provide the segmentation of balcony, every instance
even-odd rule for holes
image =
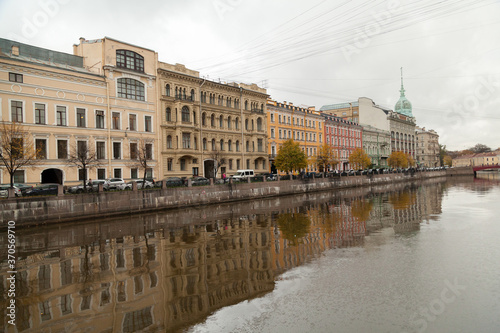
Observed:
[[[175,100],[180,100],[185,101],[194,102],[194,98],[192,96],[176,95],[174,96]]]
[[[255,113],[264,114],[264,111],[261,109],[255,108],[250,110],[252,111],[250,112]]]

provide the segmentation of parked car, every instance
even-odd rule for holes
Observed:
[[[123,190],[128,186],[122,178],[109,178],[111,179],[107,179],[103,186],[105,190]]]
[[[170,177],[163,180],[166,181],[166,186],[169,187],[174,187],[183,186],[185,185],[185,181],[181,178],[179,177]],[[158,181],[157,183],[159,183]]]
[[[210,185],[210,180],[204,177],[194,177],[190,179],[193,181],[191,182],[192,186],[193,186]]]
[[[133,182],[137,183],[137,188],[140,189],[144,189],[142,188],[149,189],[150,189],[154,187],[154,184],[146,179],[145,184],[143,179],[135,179],[130,181],[126,184],[125,189],[130,190],[132,189],[132,184]]]
[[[103,188],[106,181],[101,179],[99,180],[95,180],[89,181],[86,188],[88,193],[89,192],[97,192],[99,184],[103,184]],[[85,189],[83,185],[75,185],[77,186],[72,186],[68,188],[68,192],[71,193],[78,193],[76,194],[82,193],[86,190]]]
[[[248,178],[255,177],[254,170],[248,169],[244,169],[242,170],[237,170],[236,174],[232,176],[233,180],[236,181],[245,180]]]
[[[41,184],[32,188],[32,189],[26,191],[26,196],[50,195],[56,195],[58,192],[58,188],[59,184],[55,183],[48,183],[44,184]]]
[[[33,186],[31,185],[29,185],[21,183],[14,183],[13,185],[18,188],[19,188],[22,194],[23,195],[24,195],[26,191],[33,188]]]
[[[8,196],[8,189],[10,188],[10,184],[8,185],[0,185],[0,197],[7,198]],[[20,197],[22,196],[22,192],[17,186],[13,186],[14,190],[14,193],[16,197]]]

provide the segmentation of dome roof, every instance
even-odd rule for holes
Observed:
[[[413,117],[412,110],[412,105],[410,101],[405,97],[405,90],[403,84],[403,79],[401,75],[401,87],[400,94],[401,92],[400,98],[396,104],[394,110],[398,113],[405,115],[409,117]]]

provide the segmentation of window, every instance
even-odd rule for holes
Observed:
[[[151,121],[152,117],[150,116],[145,116],[145,131],[148,132],[152,132],[152,119]]]
[[[98,179],[106,179],[106,169],[99,168],[98,170],[97,168],[97,175]]]
[[[170,96],[171,94],[171,89],[169,84],[166,84],[165,94],[166,96]]]
[[[25,181],[25,174],[24,170],[16,170],[14,173],[14,183],[24,183]]]
[[[96,124],[96,128],[103,129],[104,127],[104,111],[100,110],[97,110],[96,113],[96,121],[95,119]]]
[[[262,152],[264,151],[263,148],[263,139],[257,139],[258,145],[258,152]]]
[[[113,142],[113,159],[121,159],[121,143],[119,142]],[[119,178],[118,176],[117,178]]]
[[[180,170],[182,171],[186,171],[186,160],[184,159],[180,159]]]
[[[168,135],[167,138],[166,145],[167,143],[167,148],[169,149],[173,148],[172,145],[172,136]]]
[[[230,129],[231,129],[232,126],[231,125],[232,121],[230,115],[227,119],[227,128]]]
[[[116,168],[113,170],[114,178],[121,178],[122,176],[122,170],[120,168]]]
[[[131,142],[130,145],[130,159],[135,160],[138,158],[138,150],[137,143],[133,142]]]
[[[188,149],[190,148],[190,133],[182,133],[182,140],[183,148]]]
[[[136,131],[137,129],[137,116],[134,114],[129,114],[129,130],[132,131]]]
[[[270,121],[273,122],[274,122],[274,114],[270,114]]]
[[[66,159],[68,158],[67,145],[68,141],[66,140],[57,140],[57,149],[58,159]]]
[[[119,67],[141,72],[144,72],[144,57],[132,51],[124,50],[116,50],[116,66]]]
[[[35,140],[36,150],[36,159],[47,159],[47,143],[46,139],[37,139]]]
[[[207,150],[207,139],[205,138],[203,138],[202,144],[203,150]]]
[[[211,126],[214,127],[215,127],[215,116],[213,113],[211,116]]]
[[[206,126],[206,113],[203,113],[202,116],[202,125],[205,126]]]
[[[230,140],[228,140],[228,145],[227,143],[228,147],[228,151],[232,151],[232,141]]]
[[[77,116],[76,123],[77,121],[77,127],[86,127],[86,123],[85,114],[86,110],[81,108],[77,108],[76,112]]]
[[[45,104],[35,103],[35,124],[46,124],[46,117]]]
[[[13,73],[9,73],[9,81],[14,82],[23,83],[23,75],[21,74]]]
[[[274,140],[275,136],[275,130],[273,127],[271,130],[271,138],[273,138]]]
[[[224,142],[222,138],[220,141],[220,151],[223,151],[224,149]]]
[[[148,161],[149,160],[153,159],[153,145],[151,143],[147,143],[146,145],[145,143],[145,157]]]
[[[212,149],[211,147],[212,151],[213,151],[217,150],[216,149],[215,139],[212,139]]]
[[[181,111],[182,121],[183,122],[190,122],[190,112],[188,107],[187,106],[183,106]]]
[[[222,128],[223,128],[223,118],[222,114],[219,118],[219,127]]]
[[[112,112],[112,123],[113,129],[120,129],[120,113],[118,112]]]
[[[56,122],[57,126],[67,126],[66,117],[66,107],[64,106],[57,106],[56,109]]]
[[[136,168],[132,168],[131,171],[131,178],[133,179],[137,179],[138,177],[138,169]]]
[[[23,122],[23,102],[19,101],[11,101],[11,121],[14,122]]]
[[[77,154],[79,157],[83,157],[83,158],[87,157],[87,142],[85,141],[77,141]]]
[[[145,99],[144,84],[137,80],[128,78],[119,78],[117,81],[117,87],[118,97],[123,98],[144,101]]]
[[[237,151],[238,153],[240,149],[239,145],[240,146],[239,142],[237,139],[235,146],[236,153]]]
[[[167,169],[168,171],[172,171],[173,169],[173,158],[172,160],[171,158],[167,160]]]

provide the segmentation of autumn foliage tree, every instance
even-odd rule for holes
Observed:
[[[281,146],[276,157],[275,161],[275,165],[277,169],[288,173],[294,170],[299,170],[307,167],[308,163],[307,157],[304,151],[300,147],[299,143],[294,142],[292,139],[289,139]]]
[[[352,166],[356,169],[366,169],[372,164],[371,160],[366,152],[361,148],[356,148],[351,154],[349,158],[349,162],[351,166]]]
[[[335,168],[335,167],[338,163],[339,162],[337,158],[336,153],[333,148],[333,147],[327,144],[323,144],[319,149],[317,156],[315,158],[314,163],[318,166],[319,170],[324,172],[325,171],[329,169],[327,168]]]
[[[37,151],[31,133],[20,124],[15,122],[9,123],[11,124],[2,123],[0,130],[0,161],[6,169],[10,176],[10,186],[13,187],[14,181],[14,175],[16,171],[29,166],[33,166],[36,162],[37,156],[42,155],[41,151]]]
[[[408,165],[408,159],[407,155],[403,152],[399,151],[396,151],[392,152],[388,159],[388,163],[390,167],[397,168],[406,168]]]

